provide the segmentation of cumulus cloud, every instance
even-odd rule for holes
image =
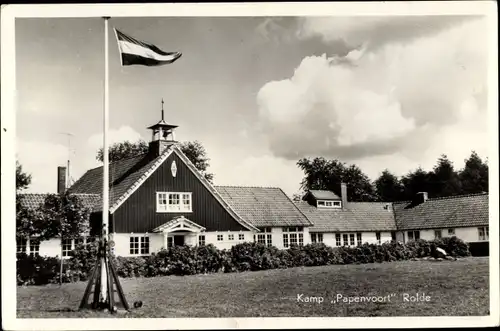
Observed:
[[[400,153],[416,158],[422,157],[436,141],[439,132],[444,130],[451,135],[458,135],[457,127],[463,130],[462,123],[479,116],[479,123],[466,130],[486,130],[485,112],[487,56],[486,21],[443,18],[427,19],[430,26],[422,26],[422,19],[410,19],[409,24],[404,25],[402,19],[388,19],[375,18],[362,21],[329,20],[313,20],[300,31],[321,31],[326,40],[340,38],[350,41],[354,47],[346,57],[310,56],[303,59],[291,78],[267,83],[260,90],[257,97],[260,117],[269,136],[270,148],[276,156],[295,160],[299,157],[319,155],[338,158],[348,161]]]
[[[287,195],[291,196],[299,191],[300,184],[303,174],[294,161],[286,160],[281,158],[277,158],[269,154],[256,155],[244,157],[233,162],[231,167],[219,168],[218,164],[214,163],[210,170],[215,172],[215,179],[216,185],[234,185],[251,186],[274,187],[280,187]]]
[[[481,16],[395,16],[389,17],[375,16],[359,17],[336,17],[332,19],[331,17],[308,17],[300,18],[297,24],[297,36],[304,39],[319,36],[326,42],[342,40],[352,47],[355,48],[363,44],[368,43],[371,51],[386,44],[394,42],[401,43],[407,43],[419,38],[432,36],[444,30],[454,27],[458,24],[479,18]]]

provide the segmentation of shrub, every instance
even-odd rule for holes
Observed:
[[[238,244],[227,250],[220,250],[211,245],[191,247],[189,246],[173,247],[168,250],[162,250],[149,256],[127,257],[112,257],[118,276],[123,277],[150,277],[170,275],[190,275],[204,273],[251,271],[304,266],[316,266],[338,264],[380,263],[432,256],[437,246],[446,250],[449,255],[461,257],[470,255],[469,245],[456,237],[431,241],[419,240],[403,244],[399,242],[388,242],[378,245],[366,243],[356,247],[331,247],[321,243],[317,243],[300,246],[293,245],[288,249],[279,249],[273,246],[269,247],[258,243],[244,243]],[[38,285],[59,282],[60,258],[32,256],[23,254],[18,256],[17,265],[17,281],[19,285]],[[98,246],[98,242],[84,245],[79,245],[72,254],[71,258],[64,262],[63,282],[69,282],[88,279],[89,274],[95,265]]]

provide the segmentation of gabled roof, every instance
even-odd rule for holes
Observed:
[[[312,195],[316,200],[340,200],[341,198],[333,192],[332,191],[324,190],[309,190],[308,193]]]
[[[110,213],[112,213],[145,182],[148,177],[158,169],[161,164],[173,153],[178,156],[224,208],[232,215],[234,219],[245,227],[252,230],[259,230],[235,212],[231,207],[215,189],[176,145],[172,143],[159,157],[153,158],[148,154],[143,154],[136,157],[126,159],[110,163],[109,168],[109,183],[110,185],[109,198]],[[87,171],[69,190],[74,193],[79,193],[96,194],[102,197],[103,177],[103,166]],[[102,206],[97,210],[102,211]]]
[[[416,229],[448,228],[489,225],[489,214],[488,193],[479,193],[481,194],[464,195],[429,199],[421,204],[413,205],[412,202],[402,202],[394,203],[394,208],[396,220],[399,229],[403,229],[407,230]]]
[[[256,227],[279,226],[308,226],[312,225],[308,219],[280,188],[258,187],[222,186],[216,186],[215,188],[228,204],[243,218]]]
[[[109,194],[109,200],[110,212],[112,213],[123,200],[125,196],[143,180],[167,158],[173,150],[173,146],[169,146],[161,155],[155,158],[146,153],[133,157],[110,163],[109,166],[109,183],[110,187]],[[71,193],[79,193],[96,194],[102,197],[103,181],[103,167],[101,166],[96,168],[89,170],[77,181],[73,185],[69,190]],[[102,211],[102,206],[97,210]]]
[[[186,231],[197,232],[206,230],[206,228],[188,219],[183,216],[179,216],[159,226],[152,230],[152,232],[161,232],[166,230],[171,231],[179,230]]]
[[[25,207],[29,209],[36,209],[44,204],[45,200],[49,193],[44,194],[26,193],[24,194],[19,194],[21,204]],[[84,206],[93,210],[94,211],[99,208],[99,204],[101,203],[101,199],[99,195],[91,194],[74,194],[79,197],[81,201]]]
[[[309,232],[335,232],[358,231],[391,231],[396,230],[396,224],[392,210],[389,203],[379,202],[348,202],[344,208],[318,208],[309,204],[305,201],[300,201],[295,203],[299,208],[315,225],[309,228]]]

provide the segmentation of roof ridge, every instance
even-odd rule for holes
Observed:
[[[482,192],[480,193],[472,193],[459,195],[449,196],[437,197],[433,198],[429,198],[427,201],[431,200],[435,201],[436,200],[441,200],[452,199],[470,197],[485,195],[487,195],[490,193],[488,192]]]
[[[489,195],[489,192],[482,192],[478,193],[471,193],[456,195],[446,196],[430,198],[426,201],[434,201],[439,200],[454,199],[458,198],[471,197],[485,195]],[[391,203],[398,204],[410,203],[413,201],[411,200],[404,200],[400,201],[395,201]]]

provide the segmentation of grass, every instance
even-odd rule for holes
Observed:
[[[262,317],[325,316],[341,317],[364,316],[470,316],[489,315],[489,281],[488,258],[468,258],[456,261],[408,261],[378,264],[325,266],[227,274],[212,274],[180,277],[176,276],[149,278],[125,279],[121,282],[130,306],[137,300],[142,300],[144,304],[142,308],[116,314],[115,317],[152,317],[156,318],[179,317]],[[17,288],[17,318],[104,317],[114,316],[106,313],[87,310],[76,311],[87,283],[81,282],[71,284],[21,287]],[[385,296],[393,293],[389,300],[378,303],[368,302],[332,303],[339,293],[345,296]],[[403,302],[403,293],[423,293],[431,297],[429,302]],[[299,302],[296,297],[301,294],[305,297],[323,297],[325,302]]]

